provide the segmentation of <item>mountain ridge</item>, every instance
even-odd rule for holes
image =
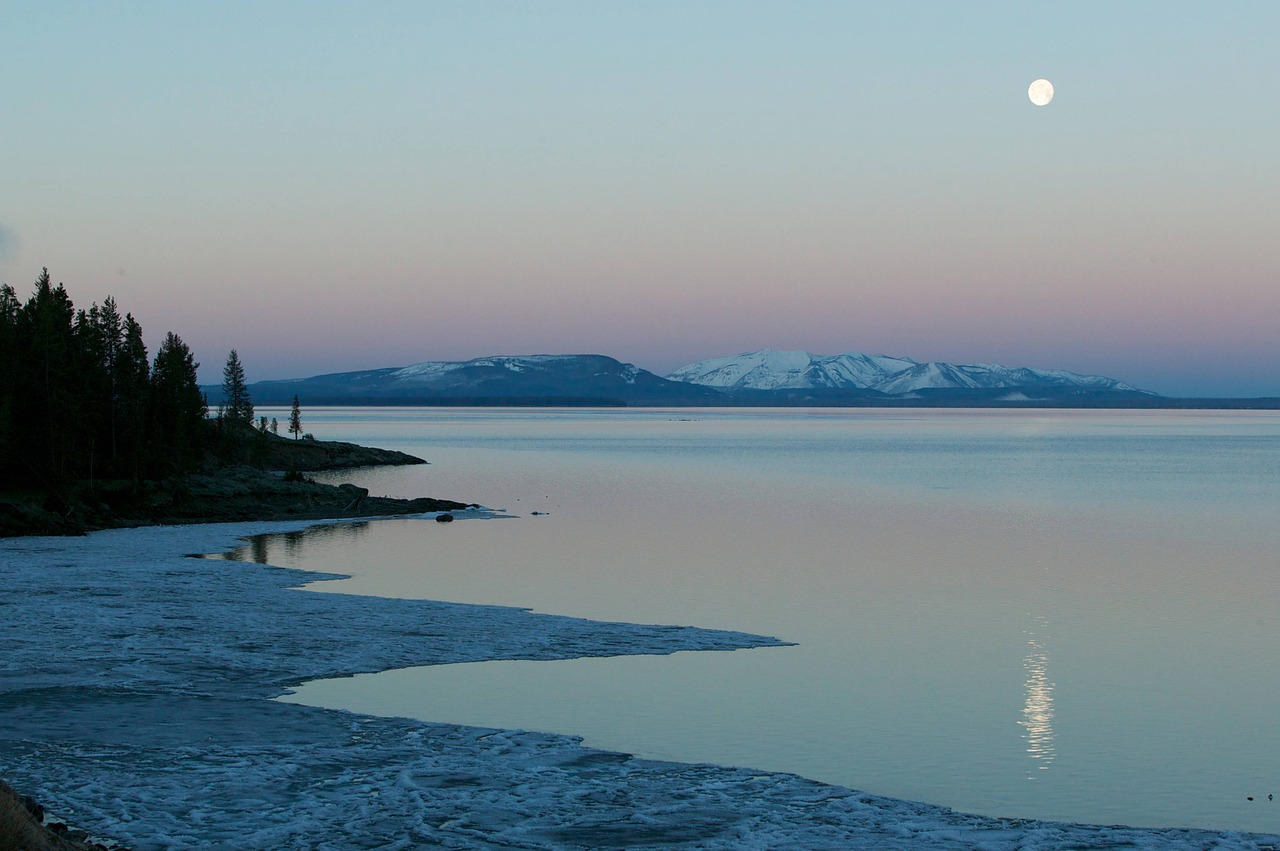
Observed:
[[[495,355],[464,361],[424,361],[407,366],[320,375],[299,379],[262,381],[249,385],[252,398],[259,404],[288,404],[294,394],[325,400],[324,404],[411,404],[434,404],[517,405],[521,404],[584,405],[721,404],[724,394],[712,388],[668,380],[635,366],[604,355],[590,354],[542,355]],[[213,388],[209,398],[221,398],[221,388]]]
[[[931,405],[1114,407],[1159,405],[1162,397],[1108,377],[994,364],[958,364],[921,362],[905,357],[850,352],[823,356],[805,352],[764,349],[725,358],[709,359],[682,367],[665,377],[602,354],[493,355],[464,361],[425,361],[405,366],[325,374],[297,379],[260,381],[248,386],[258,405],[288,405],[296,394],[309,405],[587,406],[762,406]],[[203,387],[215,406],[222,395],[220,386]]]
[[[719,388],[728,392],[751,390],[871,390],[890,396],[908,396],[923,390],[1073,388],[1159,395],[1104,376],[1080,374],[1057,369],[1011,368],[996,364],[956,364],[944,362],[919,362],[910,358],[849,352],[832,355],[815,355],[805,351],[784,351],[763,349],[729,357],[708,359],[684,366],[668,374],[669,379]]]

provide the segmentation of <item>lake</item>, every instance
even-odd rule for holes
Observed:
[[[1280,522],[1280,412],[825,409],[522,409],[368,408],[303,410],[304,428],[318,437],[399,449],[429,459],[430,465],[323,475],[328,482],[355,480],[376,495],[447,497],[506,510],[513,517],[442,524],[411,518],[332,526],[257,542],[257,556],[276,564],[350,573],[353,579],[314,585],[316,590],[508,605],[596,619],[696,625],[769,634],[795,647],[547,662],[502,661],[400,670],[304,685],[288,700],[375,714],[582,735],[587,744],[653,758],[750,766],[990,815],[1136,825],[1280,831],[1280,735]]]

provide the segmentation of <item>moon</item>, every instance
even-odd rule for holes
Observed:
[[[1054,95],[1054,89],[1052,84],[1046,79],[1038,79],[1031,83],[1028,89],[1028,96],[1031,102],[1037,106],[1044,106],[1050,103]]]

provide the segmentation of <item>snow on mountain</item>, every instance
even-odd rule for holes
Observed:
[[[340,405],[357,398],[359,403],[394,403],[403,399],[544,400],[595,400],[601,403],[654,404],[705,403],[714,404],[724,399],[719,390],[687,382],[674,382],[602,354],[542,355],[490,356],[464,361],[426,361],[403,367],[348,373],[338,373],[291,381],[264,381],[250,386],[253,397],[259,404],[286,403],[295,395]]]
[[[979,364],[962,367],[967,370],[983,370],[991,374],[1004,377],[1009,383],[1003,384],[994,384],[988,386],[1024,386],[1028,385],[1055,386],[1063,386],[1136,392],[1147,392],[1120,381],[1102,376],[1081,374],[1056,369],[1008,368],[998,364]]]
[[[603,393],[616,386],[639,390],[637,383],[656,393],[669,382],[635,366],[603,355],[542,355],[492,356],[457,362],[423,362],[392,371],[386,376],[389,390],[421,386],[440,389],[512,387],[527,391],[569,394],[587,389],[594,393]],[[676,384],[673,389],[678,392],[688,388]]]
[[[927,389],[1038,388],[1069,388],[1145,392],[1111,378],[1073,373],[1062,370],[1043,370],[1024,367],[1010,368],[997,364],[960,365],[941,362],[920,363],[909,358],[851,353],[823,356],[801,351],[779,351],[763,349],[735,356],[704,360],[678,369],[668,375],[669,379],[730,390],[829,389],[869,389],[890,395],[904,395]]]
[[[873,389],[891,395],[900,395],[923,389],[950,388],[976,388],[986,386],[1000,386],[986,383],[976,376],[961,368],[951,364],[936,362],[929,362],[912,366],[874,385]]]
[[[526,356],[494,356],[478,358],[467,361],[426,361],[394,370],[387,376],[390,381],[408,383],[433,383],[443,376],[466,369],[488,368],[522,374],[531,368],[545,368],[559,363],[571,361],[584,356],[570,355],[528,355]]]
[[[1026,390],[1029,396],[1042,398],[1103,391],[1147,392],[1103,376],[988,364],[920,363],[910,358],[851,352],[825,356],[805,352],[764,349],[735,356],[705,360],[680,368],[665,378],[607,356],[591,354],[491,356],[465,361],[428,361],[401,367],[322,375],[304,379],[258,382],[249,387],[257,404],[287,404],[298,394],[305,404],[403,404],[405,400],[472,400],[478,404],[510,403],[514,400],[572,400],[614,404],[731,404],[744,398],[763,404],[811,397],[823,400],[911,395],[923,391],[961,391],[961,401],[983,395],[963,391]],[[214,402],[220,399],[221,387],[205,388]]]
[[[816,356],[804,351],[762,350],[730,357],[705,360],[680,368],[666,377],[672,380],[728,389],[748,389],[757,390],[868,387],[915,364],[911,359],[851,353],[828,356]]]

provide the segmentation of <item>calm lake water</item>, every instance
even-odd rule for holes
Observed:
[[[494,662],[430,667],[307,684],[291,700],[376,714],[581,735],[589,745],[654,757],[787,771],[872,792],[992,815],[1138,825],[1279,830],[1280,746],[1280,413],[886,410],[555,410],[551,409],[304,409],[304,427],[318,437],[403,449],[432,464],[327,476],[334,483],[353,478],[376,494],[447,497],[504,509],[517,517],[441,524],[411,518],[332,527],[258,544],[272,563],[355,574],[351,580],[314,586],[332,591],[511,605],[596,619],[688,624],[776,635],[796,647],[556,662]]]

